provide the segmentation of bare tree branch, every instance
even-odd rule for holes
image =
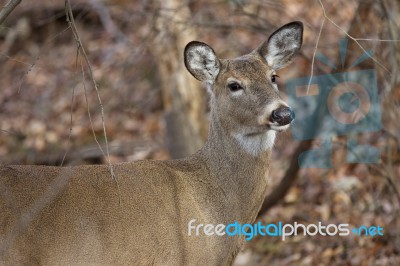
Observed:
[[[106,147],[106,151],[105,155],[108,161],[111,177],[117,182],[116,176],[115,176],[110,158],[108,142],[105,124],[104,112],[104,108],[101,100],[97,84],[94,78],[92,67],[85,50],[83,46],[76,27],[71,7],[70,0],[66,0],[65,5],[66,11],[67,21],[72,30],[78,48],[78,52],[81,52],[88,67],[89,73],[98,98],[99,103],[101,112],[103,131],[105,142]],[[95,140],[104,155],[104,153],[100,144],[97,139],[96,135],[94,134]],[[81,62],[83,79],[83,83],[85,86],[84,75],[83,64]],[[93,131],[93,124],[92,129]]]
[[[345,35],[356,43],[364,53],[368,55],[375,63],[386,71],[391,77],[392,73],[392,72],[387,69],[384,65],[369,53],[367,51],[357,40],[357,39],[348,33],[349,32],[345,30],[336,23],[326,14],[326,11],[324,6],[322,2],[322,0],[318,0],[320,4],[321,8],[323,12],[324,17],[336,27],[345,34]]]
[[[319,43],[323,29],[325,21],[326,18],[324,17],[321,23],[321,24],[317,39],[313,54],[312,58],[311,67],[311,74],[310,76],[308,85],[307,89],[307,93],[308,95],[309,91],[311,84],[313,76],[314,70],[315,57],[317,52]]]
[[[11,0],[1,9],[0,14],[0,25],[2,24],[9,15],[15,8],[15,7],[21,3],[21,0]]]
[[[275,205],[283,199],[289,190],[293,183],[297,180],[299,169],[298,156],[304,151],[309,150],[312,146],[312,141],[303,141],[298,145],[293,154],[291,160],[290,165],[281,181],[280,182],[269,195],[267,195],[261,208],[257,216],[260,217],[268,211],[271,207]],[[311,75],[310,82],[313,74],[315,52],[317,51],[320,37],[324,26],[325,20],[327,20],[340,30],[349,38],[355,42],[374,62],[390,74],[392,73],[381,63],[375,58],[368,53],[365,49],[357,40],[366,40],[368,39],[355,38],[347,31],[342,28],[331,19],[326,12],[325,8],[323,4],[322,0],[317,0],[320,4],[323,15],[320,29],[318,34],[318,38],[313,52],[313,56],[311,70]],[[392,180],[388,179],[388,181],[392,186]],[[392,42],[396,42],[398,40],[387,40]],[[351,26],[354,27],[359,26],[359,24]],[[396,196],[397,192],[395,187]]]

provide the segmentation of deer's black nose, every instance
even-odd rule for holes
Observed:
[[[279,108],[273,111],[270,120],[272,121],[270,122],[275,122],[282,126],[286,125],[292,122],[295,118],[295,114],[292,109],[291,109],[288,107],[279,107]]]

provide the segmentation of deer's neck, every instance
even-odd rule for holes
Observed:
[[[206,144],[200,152],[204,159],[210,172],[209,178],[213,179],[207,181],[220,188],[221,193],[217,196],[221,199],[221,204],[224,204],[226,217],[224,218],[229,222],[238,221],[244,223],[249,223],[254,221],[260,208],[264,198],[267,186],[267,178],[271,154],[271,149],[266,149],[256,154],[248,151],[238,139],[226,132],[215,119],[210,125],[209,139]]]

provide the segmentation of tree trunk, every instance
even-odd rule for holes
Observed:
[[[190,76],[184,67],[183,54],[184,48],[188,42],[195,40],[196,35],[194,28],[189,24],[191,14],[190,9],[180,1],[176,0],[155,0],[153,8],[155,8],[157,16],[155,23],[158,34],[154,39],[153,48],[153,52],[158,63],[158,70],[160,75],[164,106],[166,113],[166,131],[168,147],[172,158],[180,158],[193,153],[199,149],[203,144],[206,138],[208,130],[208,125],[206,117],[206,97],[204,88],[200,88],[200,83]]]

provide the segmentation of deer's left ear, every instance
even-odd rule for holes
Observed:
[[[257,50],[261,56],[265,58],[269,66],[275,70],[282,68],[288,65],[293,59],[300,49],[302,44],[303,32],[303,24],[297,21],[296,22],[292,22],[283,26],[270,35],[268,40],[263,43]]]

